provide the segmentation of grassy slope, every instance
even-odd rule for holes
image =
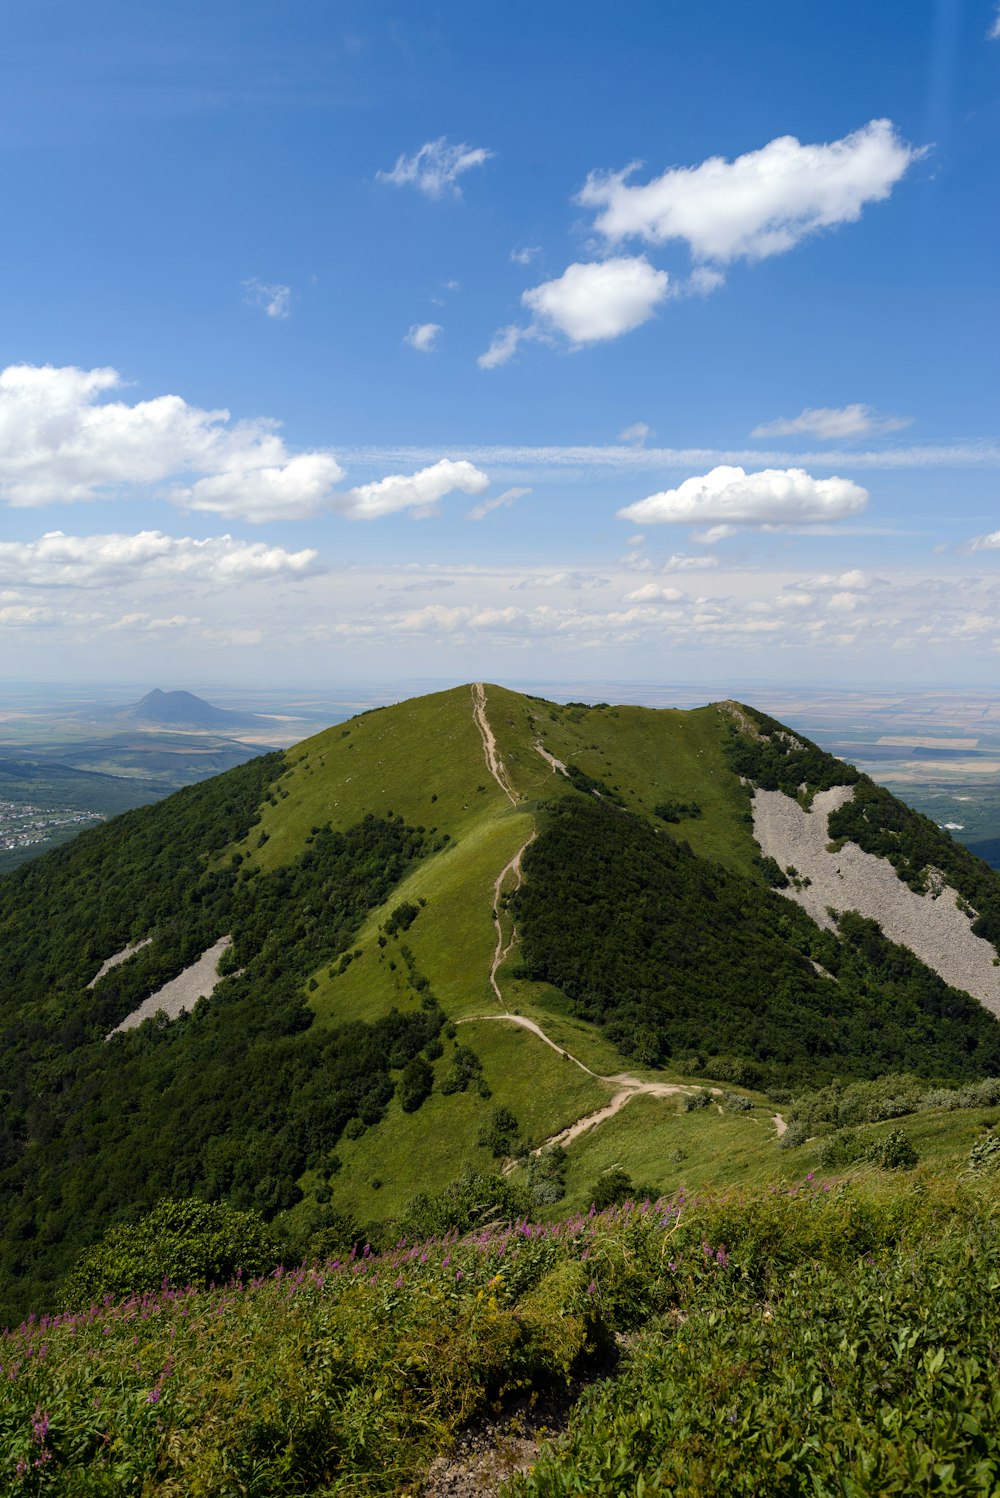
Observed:
[[[574,791],[537,752],[535,743],[618,791],[632,810],[650,816],[658,799],[697,801],[703,817],[659,826],[703,855],[748,873],[756,850],[741,794],[721,751],[724,720],[715,706],[687,712],[626,707],[562,707],[491,685],[487,689],[488,717],[520,802],[513,807],[487,771],[468,686],[372,712],[319,734],[292,750],[277,807],[267,806],[244,851],[264,868],[273,868],[296,856],[314,825],[349,826],[367,812],[395,811],[411,823],[450,833],[450,843],[421,862],[359,933],[353,946],[362,953],[344,972],[318,971],[309,998],[321,1023],[376,1019],[394,1005],[405,1009],[417,1003],[398,947],[404,943],[450,1017],[462,1021],[498,1011],[487,977],[496,939],[492,918],[494,880],[533,831],[538,801]],[[641,1097],[571,1146],[566,1206],[582,1205],[598,1173],[621,1164],[637,1182],[663,1190],[796,1179],[816,1165],[816,1146],[779,1151],[766,1098],[747,1114],[720,1114],[714,1107],[686,1115],[675,1100]],[[404,1114],[395,1100],[384,1123],[337,1147],[343,1168],[330,1179],[336,1203],[366,1220],[396,1215],[416,1189],[438,1190],[467,1165],[483,1169],[490,1161],[475,1136],[491,1105],[473,1091],[446,1097],[436,1090],[416,1114]],[[494,1098],[512,1108],[532,1146],[604,1103],[610,1092],[522,1029],[494,1022],[463,1025],[457,1038],[480,1055]],[[591,1027],[567,1014],[562,996],[545,985],[508,978],[499,972],[509,1009],[539,1021],[553,1040],[604,1076],[626,1069],[622,1056]],[[906,1120],[921,1155],[948,1165],[966,1154],[979,1122],[963,1113]],[[426,902],[410,929],[378,945],[379,927],[400,901]],[[438,1080],[448,1064],[448,1054],[434,1065]],[[256,847],[262,828],[269,840]]]

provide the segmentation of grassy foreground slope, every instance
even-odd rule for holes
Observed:
[[[561,1391],[573,1373],[593,1381],[570,1416],[568,1430],[509,1491],[524,1495],[587,1494],[597,1498],[661,1491],[697,1498],[712,1491],[748,1495],[993,1494],[1000,1475],[1000,1403],[995,1378],[1000,1332],[994,1299],[1000,1274],[995,1192],[923,1184],[921,1191],[805,1181],[787,1191],[638,1203],[545,1224],[517,1223],[345,1257],[203,1292],[178,1288],[28,1323],[0,1340],[0,1479],[10,1492],[92,1495],[159,1493],[195,1498],[417,1494],[432,1456],[448,1450],[461,1426],[512,1396]]]

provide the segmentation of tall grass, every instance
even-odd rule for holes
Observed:
[[[506,1395],[557,1385],[624,1334],[633,1345],[622,1376],[590,1394],[565,1446],[542,1458],[524,1489],[534,1493],[749,1492],[988,1492],[967,1483],[996,1467],[1000,1409],[994,1411],[1000,1267],[993,1199],[978,1192],[899,1190],[882,1194],[805,1182],[791,1191],[637,1204],[547,1224],[518,1223],[348,1257],[200,1292],[166,1286],[153,1295],[26,1323],[0,1338],[0,1484],[4,1493],[96,1495],[161,1493],[194,1497],[414,1493],[433,1453],[447,1449],[459,1428]],[[895,1464],[870,1469],[894,1482],[911,1448],[925,1487],[865,1487],[865,1465],[892,1434]]]

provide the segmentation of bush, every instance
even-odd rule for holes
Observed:
[[[272,1269],[281,1257],[281,1242],[257,1213],[240,1211],[223,1204],[190,1200],[164,1201],[138,1222],[115,1227],[97,1244],[85,1251],[67,1277],[63,1289],[67,1305],[84,1308],[108,1296],[115,1301],[158,1289],[165,1281],[178,1288],[228,1282],[240,1271],[249,1278]]]
[[[498,1175],[467,1171],[442,1191],[433,1195],[422,1193],[412,1199],[398,1227],[402,1236],[411,1240],[453,1232],[464,1233],[487,1222],[510,1221],[529,1215],[531,1207],[530,1192]]]
[[[969,1170],[975,1174],[984,1174],[1000,1167],[1000,1135],[993,1129],[974,1143],[970,1152],[968,1163]]]
[[[628,1173],[620,1167],[614,1167],[600,1174],[593,1184],[589,1193],[591,1204],[599,1211],[629,1199],[634,1199],[635,1189]]]
[[[902,1131],[897,1129],[892,1131],[868,1147],[865,1158],[871,1163],[883,1169],[910,1169],[918,1163],[919,1156],[912,1143]]]
[[[724,1111],[728,1113],[738,1113],[752,1110],[754,1105],[751,1099],[742,1094],[729,1091],[723,1091],[721,1100]]]
[[[514,1153],[519,1131],[518,1121],[510,1109],[499,1103],[491,1108],[487,1119],[480,1127],[477,1138],[479,1145],[488,1148],[496,1159]]]
[[[792,1121],[787,1126],[784,1132],[779,1138],[778,1147],[782,1149],[790,1149],[799,1147],[807,1142],[809,1135],[808,1127],[802,1121]]]
[[[399,1088],[399,1098],[402,1109],[406,1112],[417,1111],[432,1089],[433,1083],[433,1070],[427,1060],[418,1055],[409,1061],[403,1070]]]
[[[539,1154],[531,1156],[528,1166],[528,1183],[534,1202],[539,1205],[551,1205],[561,1200],[566,1193],[565,1176],[567,1157],[565,1149],[560,1145],[556,1144],[543,1149]]]

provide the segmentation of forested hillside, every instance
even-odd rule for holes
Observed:
[[[694,1128],[700,1141],[719,1138],[718,1171],[785,1171],[768,1092],[780,1103],[832,1080],[906,1071],[928,1083],[960,1084],[1000,1073],[1000,1023],[871,922],[846,912],[826,931],[773,887],[795,875],[769,865],[752,837],[751,784],[807,799],[811,788],[857,784],[841,837],[856,837],[918,884],[923,861],[953,873],[986,918],[1000,880],[894,801],[873,797],[855,773],[775,723],[734,704],[687,713],[571,703],[562,706],[495,687],[466,687],[363,714],[279,755],[268,755],[84,835],[0,882],[0,1321],[57,1305],[65,1276],[87,1246],[165,1198],[208,1202],[259,1212],[299,1253],[332,1235],[390,1234],[417,1191],[443,1189],[464,1170],[483,1171],[507,1157],[537,1206],[584,1199],[593,1185],[591,1160],[632,1168],[652,1189],[713,1180],[713,1144],[678,1148],[677,1106],[743,1090],[737,1103],[708,1110]],[[110,1034],[225,937],[230,939],[213,992],[180,1016]],[[565,1154],[531,1166],[531,1152],[567,1135]],[[97,979],[108,960],[144,943]]]

